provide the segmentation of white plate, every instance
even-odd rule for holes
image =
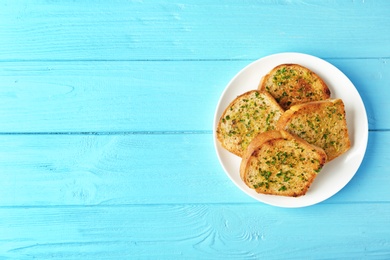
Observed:
[[[292,208],[309,206],[324,201],[338,192],[352,179],[359,167],[363,159],[366,149],[368,138],[368,123],[366,111],[360,95],[352,83],[341,71],[331,64],[317,57],[300,53],[281,53],[262,58],[250,64],[240,71],[228,84],[221,96],[216,109],[214,119],[214,143],[217,154],[221,164],[229,178],[244,192],[255,199],[267,204],[282,207]],[[225,109],[235,97],[249,90],[256,89],[262,76],[278,65],[284,63],[296,63],[304,66],[310,69],[319,75],[327,84],[331,92],[331,98],[341,98],[345,105],[347,123],[351,142],[351,147],[349,151],[325,165],[312,184],[307,194],[298,198],[260,194],[249,188],[245,184],[240,178],[239,169],[241,158],[225,150],[216,139],[215,130],[221,115]]]

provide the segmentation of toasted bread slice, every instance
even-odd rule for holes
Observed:
[[[278,131],[274,130],[260,134],[252,140],[242,159],[240,167],[240,174],[241,178],[250,188],[254,189],[259,193],[295,197],[305,195],[318,173],[322,168],[326,161],[326,153],[320,148],[310,144],[302,139],[285,131]]]
[[[252,90],[241,95],[231,102],[222,115],[219,121],[216,132],[217,138],[225,149],[241,157],[252,139],[258,134],[275,128],[277,122],[284,111],[269,93]]]
[[[291,107],[291,106],[308,102],[324,100],[330,98],[330,90],[322,79],[315,73],[306,67],[296,64],[282,64],[274,68],[266,75],[262,79],[259,85],[259,90],[264,90],[269,92],[285,111]]]
[[[328,157],[328,161],[330,161],[344,153],[349,149],[351,145],[348,132],[344,103],[341,99],[329,99],[331,100],[311,102],[294,106],[293,106],[283,114],[277,124],[277,129],[284,130],[297,135],[308,142],[324,149]]]

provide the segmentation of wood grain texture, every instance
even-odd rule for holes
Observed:
[[[37,1],[32,4],[28,1],[1,1],[0,6],[0,60],[129,60],[236,59],[256,59],[271,53],[283,51],[298,51],[325,57],[390,57],[390,29],[389,2],[385,0],[379,1],[257,1],[226,1],[219,3],[204,0],[178,1],[155,1],[151,2],[118,0],[108,2],[104,1]]]
[[[157,61],[153,62],[2,62],[0,68],[0,133],[21,132],[111,132],[154,131],[212,131],[214,112],[221,94],[230,79],[251,61]],[[390,76],[390,59],[328,59],[349,77],[360,93],[367,109],[370,130],[390,129],[386,107],[390,98],[390,92],[385,90],[389,88]],[[344,86],[331,86],[340,89]]]
[[[239,190],[224,173],[215,154],[211,134],[156,134],[154,135],[95,136],[31,135],[20,135],[0,136],[0,170],[3,174],[2,180],[3,184],[0,190],[0,206],[79,205],[163,204],[196,203],[258,203]],[[389,156],[390,132],[371,132],[366,157],[352,181],[340,192],[324,203],[390,202],[387,188],[390,178],[387,172],[387,160]]]
[[[123,258],[162,259],[285,259],[287,255],[289,259],[337,259],[352,258],[389,259],[390,231],[387,227],[390,223],[390,204],[371,204],[323,205],[294,210],[271,207],[259,204],[243,205],[222,204],[216,205],[170,205],[99,207],[27,208],[0,208],[0,215],[2,219],[0,226],[0,257],[20,258],[113,259]],[[379,217],[374,213],[380,211],[383,217]]]
[[[390,251],[389,151],[390,141],[389,100],[390,64],[390,1],[371,1],[275,1],[271,0],[227,1],[139,1],[135,0],[89,1],[16,0],[0,1],[0,259],[286,259],[390,259]],[[300,209],[284,209],[265,205],[250,198],[233,185],[219,164],[213,146],[212,128],[214,112],[219,98],[226,85],[235,74],[250,62],[267,55],[287,51],[302,52],[317,56],[331,62],[349,77],[360,93],[367,109],[370,132],[367,152],[359,170],[349,184],[334,196],[320,204]]]

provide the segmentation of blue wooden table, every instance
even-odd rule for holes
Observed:
[[[390,122],[389,118],[390,82],[390,1],[265,1],[126,1],[88,1],[10,0],[0,3],[0,258],[5,259],[145,259],[382,259],[390,259]],[[321,58],[336,66],[354,83],[362,98],[368,114],[369,138],[366,155],[357,173],[345,188],[327,200],[309,207],[290,209],[271,206],[252,199],[234,185],[222,169],[213,146],[213,117],[217,103],[226,85],[236,73],[251,62],[271,54],[290,51],[310,54]]]

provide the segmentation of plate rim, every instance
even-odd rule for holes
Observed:
[[[369,130],[367,111],[362,98],[356,87],[353,83],[339,68],[327,61],[316,56],[299,52],[281,52],[279,53],[271,54],[252,61],[236,73],[226,85],[219,98],[215,110],[213,120],[213,136],[214,148],[219,161],[225,173],[234,184],[243,192],[249,196],[260,202],[273,206],[285,208],[297,208],[311,206],[317,204],[326,200],[333,196],[343,189],[353,178],[363,162],[367,149]],[[363,150],[362,155],[358,157],[358,162],[353,172],[336,191],[327,196],[325,196],[321,199],[314,200],[312,203],[292,203],[291,205],[283,203],[277,203],[261,199],[261,197],[278,198],[282,198],[279,200],[288,200],[289,197],[252,193],[251,193],[241,187],[243,183],[238,183],[229,172],[226,165],[224,164],[219,151],[222,147],[216,137],[216,129],[219,121],[220,115],[221,104],[229,90],[230,86],[245,72],[252,67],[257,65],[257,63],[267,62],[267,60],[279,59],[277,58],[286,59],[297,60],[301,59],[321,62],[329,68],[335,70],[342,75],[347,82],[353,87],[350,90],[355,90],[359,98],[359,109],[363,109],[364,119],[360,113],[360,123],[362,123],[364,127],[364,136],[359,136],[361,146],[354,148]],[[321,70],[321,66],[317,66],[314,70]],[[298,198],[291,198],[297,200],[306,196],[296,197]],[[300,63],[292,61],[290,62],[283,62],[286,63]],[[340,98],[336,96],[330,98]],[[223,111],[226,108],[222,108]],[[237,155],[238,160],[240,159]]]

